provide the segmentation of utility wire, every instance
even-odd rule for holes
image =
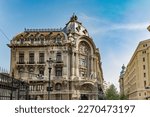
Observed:
[[[7,35],[6,35],[2,29],[0,29],[0,31],[5,37],[9,42],[10,40]]]

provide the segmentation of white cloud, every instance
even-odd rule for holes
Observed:
[[[105,33],[109,31],[115,31],[120,30],[124,31],[122,30],[127,31],[128,30],[129,31],[133,31],[144,30],[148,27],[149,23],[147,22],[140,22],[138,23],[121,23],[123,24],[119,23],[118,24],[114,23],[111,23],[101,27],[91,27],[89,28],[94,29],[92,32],[92,34],[95,34],[103,32],[104,33],[105,31]],[[99,25],[101,25],[100,23]]]
[[[117,23],[111,22],[107,20],[102,18],[98,18],[93,16],[89,16],[84,13],[80,13],[80,15],[79,15],[82,21],[83,20],[85,24],[86,22],[87,27],[85,27],[89,29],[91,34],[93,35],[101,33],[107,33],[109,31],[126,30],[124,31],[130,30],[128,31],[144,30],[147,28],[150,23],[147,21],[138,22],[134,23],[135,22],[129,23]]]
[[[126,24],[113,24],[110,29],[111,30],[145,30],[149,24],[148,22],[140,22],[138,23],[134,23],[130,24],[132,23]]]
[[[91,21],[99,21],[97,22],[101,21],[97,18],[92,16],[89,16],[84,13],[80,13],[79,16],[81,20],[82,18],[82,20],[90,22]]]

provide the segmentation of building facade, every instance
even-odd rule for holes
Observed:
[[[66,100],[81,99],[90,99],[88,100],[97,99],[103,99],[103,74],[101,64],[101,59],[100,55],[99,50],[95,45],[92,38],[89,36],[88,32],[82,24],[78,20],[77,16],[73,15],[70,20],[63,29],[25,29],[25,31],[15,36],[8,45],[11,49],[11,63],[10,72],[14,71],[14,74],[17,79],[21,79],[27,81],[30,85],[29,91],[30,99],[48,99],[48,91],[47,91],[51,86],[50,95],[50,99]],[[49,65],[48,61],[50,57],[52,61],[50,75],[49,72]],[[49,80],[50,82],[50,87],[49,86]]]
[[[141,100],[148,99],[150,98],[150,39],[147,40],[143,41],[140,42],[133,55],[131,59],[126,68],[125,70],[125,66],[121,73],[120,76],[119,83],[120,81],[120,91],[125,94],[128,98],[129,99],[137,99]]]

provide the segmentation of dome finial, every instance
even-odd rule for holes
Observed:
[[[74,12],[72,16],[70,19],[70,21],[73,21],[71,22],[77,21],[78,18],[77,17]]]
[[[121,70],[120,75],[124,74],[125,70],[125,67],[123,63],[122,68],[122,72]]]

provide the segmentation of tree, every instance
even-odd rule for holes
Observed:
[[[120,100],[128,100],[128,96],[126,96],[126,95],[122,93],[121,95],[120,93]]]
[[[117,89],[114,84],[111,84],[107,90],[106,88],[105,96],[106,100],[119,100],[119,95]]]

